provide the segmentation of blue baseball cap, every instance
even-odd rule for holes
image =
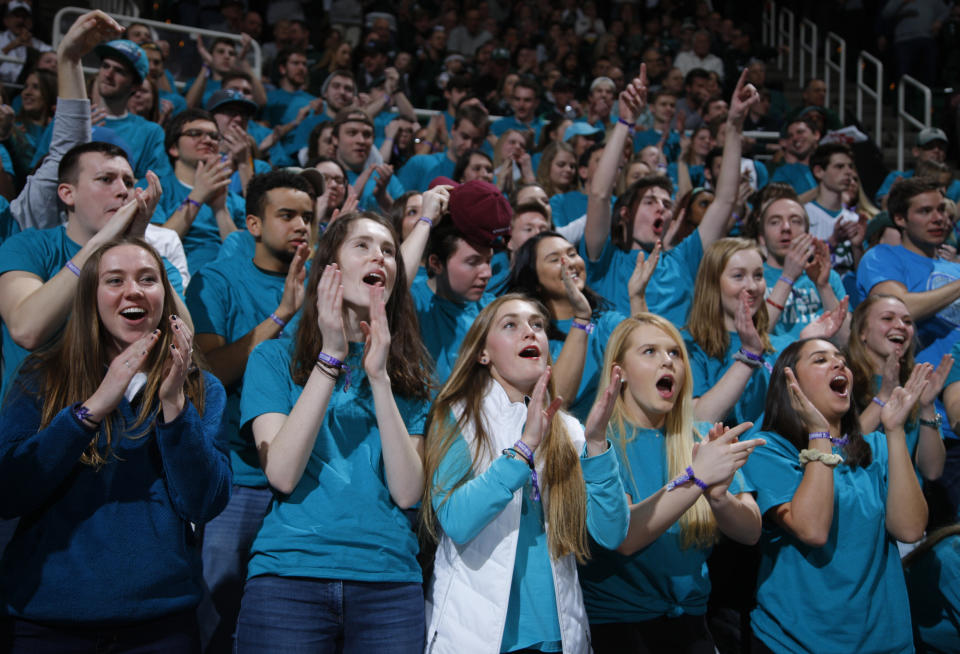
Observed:
[[[95,52],[101,59],[110,58],[129,64],[138,82],[142,82],[147,76],[149,69],[149,63],[143,49],[132,41],[124,39],[118,39],[96,46]]]
[[[565,142],[570,140],[575,136],[596,136],[604,133],[603,128],[596,126],[584,121],[577,121],[572,124],[565,130],[563,139]]]

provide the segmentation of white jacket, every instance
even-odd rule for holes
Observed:
[[[512,500],[478,535],[464,545],[458,545],[442,533],[436,555],[432,581],[426,598],[427,654],[499,654],[506,620],[521,516],[522,488],[515,492]],[[556,604],[562,637],[562,649],[565,654],[586,654],[591,652],[588,623],[578,579],[576,561],[572,554],[557,560],[551,558]],[[499,383],[490,382],[481,407],[487,431],[493,444],[492,452],[483,455],[474,474],[482,473],[502,451],[520,439],[528,410],[523,403],[512,403]],[[583,428],[574,417],[561,412],[560,416],[579,453],[586,442]],[[462,434],[472,454],[477,446],[472,427],[466,424]],[[538,476],[542,479],[542,461],[537,464]],[[458,419],[463,407],[456,407],[455,412]]]

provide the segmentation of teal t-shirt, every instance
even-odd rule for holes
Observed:
[[[69,238],[66,233],[66,224],[47,229],[30,229],[14,234],[0,246],[0,275],[12,271],[23,271],[36,275],[45,283],[60,271],[68,261],[80,251],[81,246]],[[5,397],[8,385],[15,377],[18,368],[29,352],[15,343],[4,322],[2,330],[3,382],[0,398]],[[166,273],[172,287],[177,294],[183,297],[183,285],[181,275],[175,266],[163,258]]]
[[[379,173],[375,172],[370,175],[366,184],[359,198],[359,205],[361,210],[370,210],[381,214],[381,209],[374,194],[376,183]],[[403,186],[394,174],[387,183],[387,193],[394,199],[399,198],[404,192]],[[348,184],[353,185],[356,181],[359,175],[348,167],[347,172],[347,180]]]
[[[195,334],[215,334],[224,338],[227,344],[233,343],[246,335],[275,311],[283,296],[286,273],[275,273],[259,269],[249,257],[237,256],[209,263],[193,276],[187,290],[187,305],[194,323]],[[240,432],[240,402],[243,378],[226,387],[227,395],[225,414],[227,426],[222,433],[228,440],[223,447],[229,451],[235,484],[250,487],[266,487],[268,483],[260,466],[259,457],[254,443],[248,434],[242,436]],[[288,322],[281,333],[281,337],[290,337],[295,333],[300,315],[299,310]]]
[[[842,464],[833,469],[834,495],[833,521],[827,543],[822,547],[807,546],[768,518],[760,542],[761,556],[756,607],[750,615],[755,635],[775,652],[822,654],[826,652],[914,652],[907,588],[895,541],[884,528],[888,482],[888,450],[885,436],[877,431],[863,436],[873,453],[871,465],[854,468]],[[758,434],[767,444],[753,451],[744,468],[745,474],[756,490],[756,499],[762,514],[793,499],[805,471],[799,462],[799,449],[775,432],[763,431]]]
[[[673,524],[651,544],[630,556],[594,546],[588,563],[580,568],[580,579],[590,623],[613,623],[646,621],[664,616],[701,615],[705,614],[711,589],[707,561],[713,547],[683,547],[679,521]],[[657,493],[670,481],[667,459],[666,439],[662,430],[643,429],[629,424],[622,439],[614,443],[624,488],[636,504]],[[728,490],[735,495],[752,490],[738,470]],[[696,426],[701,436],[706,437],[711,425],[701,422]]]
[[[549,200],[552,216],[552,221],[555,227],[562,227],[586,214],[588,196],[580,190],[574,190],[565,193],[552,195]]]
[[[283,125],[293,122],[301,108],[317,98],[303,90],[289,91],[279,88],[275,88],[267,93],[267,102],[262,112],[263,117],[270,125],[277,126]]]
[[[646,301],[650,312],[661,315],[678,327],[684,326],[693,298],[693,288],[703,249],[699,232],[695,231],[676,247],[662,254],[646,290]],[[597,260],[591,261],[587,255],[585,241],[581,241],[579,251],[586,263],[588,285],[612,303],[614,308],[623,315],[631,315],[627,282],[634,271],[639,250],[622,251],[608,238]]]
[[[300,481],[290,495],[276,495],[251,548],[247,577],[263,575],[386,582],[419,582],[423,579],[416,559],[418,541],[404,512],[393,502],[387,484],[372,391],[362,365],[363,344],[351,343],[345,363],[350,366],[350,388],[346,389],[346,374],[339,376]],[[293,339],[265,341],[256,347],[248,359],[241,401],[241,425],[249,438],[253,418],[266,413],[290,414],[304,387],[295,384],[289,371]],[[399,412],[410,434],[423,434],[428,402],[395,396]]]
[[[822,315],[824,308],[819,292],[815,284],[806,273],[802,272],[793,285],[779,318],[770,333],[780,336],[789,336],[794,339],[798,338],[801,330]],[[765,295],[769,298],[783,271],[764,262],[764,274],[767,291]],[[839,301],[848,294],[839,275],[832,268],[829,274],[829,284]]]
[[[217,258],[222,241],[214,210],[205,203],[198,211],[194,220],[182,241],[187,259],[188,269],[193,272],[199,271],[202,266]],[[162,225],[177,211],[192,189],[178,180],[175,176],[171,175],[163,181],[163,193],[153,217],[152,222]],[[246,230],[246,205],[243,196],[227,191],[226,207],[237,229]]]
[[[771,343],[776,351],[764,354],[766,365],[755,368],[744,390],[724,422],[733,425],[747,421],[756,422],[757,418],[763,413],[770,374],[779,352],[791,342],[793,338],[775,337],[771,336]],[[721,360],[707,355],[688,332],[683,331],[684,342],[689,354],[694,383],[693,396],[697,398],[709,391],[734,363],[733,355],[741,349],[740,336],[735,332],[728,333],[729,345]]]
[[[173,173],[172,168],[164,144],[165,134],[160,125],[149,121],[138,115],[128,112],[123,118],[107,117],[104,127],[111,129],[129,146],[128,153],[135,177],[142,181],[148,171],[153,171],[161,181]],[[48,152],[52,137],[53,121],[51,121],[38,141],[31,167],[35,167]]]
[[[485,294],[478,302],[456,303],[438,296],[429,286],[426,279],[422,278],[413,282],[410,291],[418,316],[422,341],[435,363],[434,380],[439,386],[444,383],[452,371],[457,359],[462,341],[473,322],[483,308],[495,298],[492,294]]]
[[[775,182],[786,183],[792,186],[798,194],[802,194],[812,189],[817,186],[817,182],[812,173],[808,165],[801,163],[789,163],[782,165],[775,170],[770,178],[770,182]]]
[[[595,320],[595,331],[588,336],[587,350],[580,384],[575,398],[568,406],[568,411],[584,423],[595,401],[598,389],[601,385],[600,377],[602,370],[606,345],[614,329],[624,320],[625,316],[616,311],[603,311]],[[550,339],[549,344],[552,362],[556,361],[563,347],[564,339]],[[572,319],[556,321],[557,329],[566,336],[572,327]],[[604,388],[609,380],[602,381]]]
[[[506,249],[495,251],[492,256],[490,261],[491,271],[491,276],[487,284],[487,289],[496,294],[501,294],[503,291],[502,287],[506,284],[510,277],[511,268],[510,255]]]
[[[444,159],[448,159],[445,152],[429,153],[411,156],[402,167],[394,174],[405,189],[421,192],[426,191],[432,178],[428,178],[428,172]]]

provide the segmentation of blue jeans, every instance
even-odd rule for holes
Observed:
[[[232,638],[235,628],[251,546],[264,517],[269,509],[273,494],[269,488],[255,488],[233,485],[230,501],[224,511],[204,526],[202,548],[203,577],[209,592],[198,608],[198,617],[204,649],[207,654],[225,654],[232,651]]]
[[[362,582],[282,577],[264,575],[248,579],[244,591],[237,627],[235,645],[237,653],[267,654],[273,652],[280,654],[421,654],[424,646],[425,624],[423,591],[420,583]]]

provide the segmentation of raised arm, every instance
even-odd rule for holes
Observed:
[[[203,353],[212,371],[226,387],[242,379],[250,353],[261,342],[277,337],[282,328],[273,318],[275,317],[284,322],[289,322],[300,308],[304,298],[305,263],[309,249],[307,245],[300,245],[297,250],[288,270],[280,303],[272,316],[267,316],[254,328],[232,343],[228,343],[222,335],[211,333],[201,333],[196,335],[196,343]],[[205,298],[202,294],[196,298],[200,301],[215,301],[214,297]],[[197,287],[203,288],[198,282]]]
[[[756,373],[760,364],[752,365],[742,360],[735,360],[711,388],[693,401],[695,418],[699,421],[710,422],[723,421],[742,395],[752,375]],[[745,357],[750,361],[749,355],[762,356],[764,352],[762,341],[753,322],[748,303],[746,289],[740,295],[735,322],[742,345],[742,350],[749,354]]]
[[[625,143],[629,135],[629,129],[625,123],[633,124],[646,105],[647,83],[645,64],[641,64],[639,76],[632,81],[619,96],[619,106],[620,120],[611,131],[588,190],[587,218],[583,237],[585,241],[587,255],[590,260],[596,260],[600,255],[610,234],[612,217],[610,203]]]
[[[740,178],[740,168],[743,124],[749,110],[759,99],[759,95],[754,85],[746,83],[746,68],[739,78],[730,103],[721,167],[715,198],[708,208],[697,230],[700,236],[704,250],[715,241],[725,235],[725,225],[737,201]]]
[[[424,192],[422,198],[422,216],[429,220],[418,220],[411,232],[403,242],[400,248],[404,263],[408,286],[412,285],[424,254],[432,227],[436,226],[446,213],[446,208],[449,201],[449,191],[453,188],[448,185],[443,185]]]
[[[704,490],[691,479],[679,484],[668,484],[649,497],[630,505],[630,522],[627,537],[618,549],[621,554],[630,555],[649,545],[662,535],[672,525],[704,494]],[[737,437],[753,424],[743,423],[717,437],[698,443],[695,449],[691,466],[697,479],[707,486],[708,498],[712,487],[719,486],[713,494],[722,499],[733,476],[744,464],[755,447],[765,444],[762,439],[753,439],[737,443]],[[725,516],[731,512],[727,505],[731,500],[736,502],[736,498],[713,500]]]
[[[772,508],[773,519],[783,528],[804,543],[813,547],[821,547],[827,543],[833,521],[834,489],[834,469],[821,461],[810,461],[805,465],[801,482],[790,501]],[[791,397],[791,404],[800,417],[805,428],[809,433],[829,431],[829,423],[803,393],[792,370],[787,367],[786,375]],[[814,439],[809,441],[808,448],[828,454],[832,453],[832,443],[826,439]]]
[[[881,411],[881,420],[884,426],[888,450],[888,480],[885,524],[888,532],[902,542],[915,542],[922,539],[928,516],[928,508],[919,485],[912,461],[906,445],[904,425],[913,407],[930,382],[925,374],[911,376],[904,387],[897,387]]]
[[[0,316],[6,324],[13,340],[24,349],[32,350],[44,344],[58,332],[69,314],[77,287],[78,276],[65,267],[45,282],[35,274],[22,270],[12,270],[0,276]],[[89,256],[103,244],[121,235],[128,234],[143,237],[144,231],[161,192],[159,181],[152,172],[148,172],[148,189],[134,189],[135,198],[119,209],[99,231],[70,260],[76,268],[81,269]]]
[[[252,423],[252,429],[262,468],[271,486],[283,494],[291,494],[300,481],[317,437],[336,383],[336,377],[325,373],[319,366],[314,366],[300,395],[289,414],[268,413],[257,416]],[[343,325],[342,310],[343,292],[339,267],[335,264],[329,264],[324,271],[317,288],[318,323],[322,336],[322,353],[342,361],[348,353],[348,345]]]

